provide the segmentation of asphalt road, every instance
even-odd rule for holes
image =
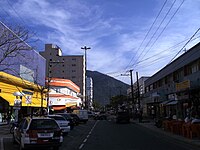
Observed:
[[[156,133],[151,130],[148,129],[136,124],[131,123],[129,124],[116,124],[115,122],[103,121],[99,121],[90,135],[84,143],[81,148],[81,150],[195,150],[199,149],[199,148],[186,144],[187,143],[178,142],[169,137],[162,134]]]
[[[68,135],[64,137],[64,141],[59,150],[199,150],[199,146],[198,148],[180,141],[177,141],[172,138],[161,133],[155,132],[149,129],[134,123],[124,124],[117,124],[114,120],[110,121],[104,120],[94,121],[96,120],[89,120],[86,124],[82,124],[74,128]],[[4,139],[4,150],[14,150],[18,149],[18,145],[13,145],[12,138],[7,138],[9,139]]]

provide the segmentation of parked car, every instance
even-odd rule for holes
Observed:
[[[73,112],[75,114],[80,118],[80,122],[82,122],[86,123],[88,120],[88,111],[86,110],[73,110],[72,114]]]
[[[122,111],[117,112],[116,118],[116,122],[119,123],[124,123],[122,122],[126,123],[129,123],[130,121],[130,116],[129,111],[124,110]]]
[[[75,124],[75,122],[69,113],[57,113],[55,114],[63,116],[68,122],[69,120],[70,130],[72,130],[74,128]]]
[[[94,119],[99,120],[106,120],[107,119],[107,115],[106,112],[102,111],[97,113],[96,112]]]
[[[25,117],[19,124],[15,126],[13,133],[13,142],[19,144],[20,148],[20,150],[31,147],[53,147],[54,150],[58,150],[61,145],[63,142],[62,130],[61,129],[55,120],[47,117]]]
[[[72,117],[72,118],[76,126],[77,125],[80,123],[80,117],[79,119],[78,115],[71,113],[68,114]]]
[[[95,117],[95,113],[92,111],[88,111],[88,117],[90,118],[94,118]]]
[[[63,116],[59,115],[51,114],[53,115],[49,115],[47,116],[53,119],[56,119],[54,120],[58,123],[64,134],[68,134],[68,133],[70,130],[69,120],[68,122]]]

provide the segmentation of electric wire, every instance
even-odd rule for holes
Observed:
[[[165,1],[160,10],[153,22],[147,32],[139,47],[138,50],[139,51],[147,37],[152,29],[157,20],[165,6],[168,0],[165,0]],[[128,67],[136,56],[137,54],[133,56],[128,64],[125,69],[126,71]]]
[[[178,52],[171,60],[168,64],[172,62],[177,56],[179,53],[180,55],[181,50],[182,52],[183,50],[188,43],[192,40],[195,35],[199,32],[200,28],[197,29],[197,30],[185,44],[180,50],[179,52],[178,50]]]
[[[182,1],[182,2],[176,10],[167,23],[160,33],[155,40],[151,46],[148,50],[148,52],[147,50],[143,57],[147,56],[146,55],[152,48],[158,40],[162,34],[166,29],[169,24],[177,13],[179,9],[180,9],[183,4],[185,0]]]
[[[152,35],[148,42],[143,49],[139,56],[131,66],[135,67],[134,66],[134,64],[137,63],[137,62],[145,51],[146,49],[150,44],[153,39],[160,28],[163,23],[164,22],[171,11],[176,1],[177,0],[174,0],[172,4],[165,15],[164,18],[163,18],[158,26],[155,31]],[[148,49],[147,53],[149,51]],[[145,54],[146,56],[146,53]]]

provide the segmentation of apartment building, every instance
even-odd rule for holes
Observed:
[[[62,51],[62,49],[56,45],[52,44],[45,44],[45,51],[39,53],[46,59],[47,63],[46,64],[46,76],[49,77],[60,78],[64,79],[68,79],[75,83],[76,85],[80,87],[80,91],[82,98],[83,102],[84,101],[85,95],[85,83],[86,79],[85,74],[85,60],[84,55],[71,55],[63,56]]]
[[[193,47],[187,51],[178,58],[163,68],[151,77],[145,81],[145,92],[144,99],[147,106],[147,111],[149,116],[164,116],[164,117],[172,115],[176,115],[178,119],[182,119],[189,115],[194,117],[194,115],[200,115],[200,42]]]

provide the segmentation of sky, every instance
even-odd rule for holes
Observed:
[[[143,76],[151,76],[168,64],[175,58],[179,56],[199,42],[200,14],[200,0],[0,0],[0,20],[6,24],[17,25],[22,26],[35,33],[34,39],[38,39],[34,46],[37,51],[44,51],[45,44],[50,43],[58,45],[62,50],[64,55],[84,55],[84,51],[80,48],[86,46],[92,48],[87,51],[87,69],[93,71],[98,71],[108,75],[128,84],[130,84],[130,70],[133,70],[133,81],[136,81],[135,73],[138,72],[139,78]]]

